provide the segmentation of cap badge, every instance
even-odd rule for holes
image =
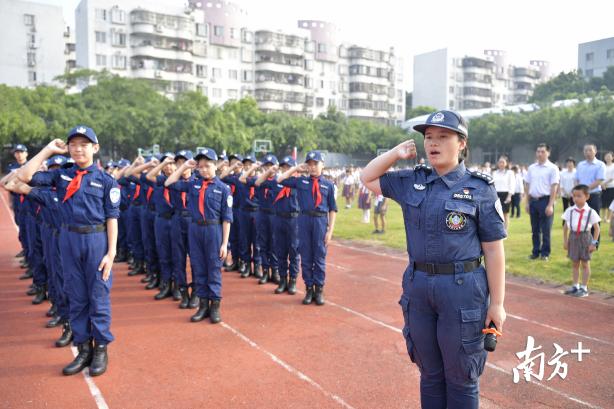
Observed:
[[[438,112],[431,118],[431,122],[434,123],[436,123],[443,122],[445,118],[444,114],[442,112]]]
[[[85,134],[87,131],[88,130],[84,127],[82,126],[76,129],[77,134],[78,133]]]

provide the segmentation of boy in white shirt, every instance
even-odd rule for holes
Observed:
[[[572,191],[572,197],[575,204],[566,209],[562,217],[564,221],[563,235],[564,241],[564,247],[568,252],[568,257],[573,261],[573,286],[564,294],[580,297],[584,297],[588,296],[588,292],[587,285],[591,274],[590,265],[591,253],[595,251],[597,247],[599,234],[599,223],[601,219],[599,215],[599,211],[591,208],[586,204],[590,196],[588,186],[580,184],[574,187]],[[582,285],[579,285],[579,269],[581,263],[583,271],[582,278]],[[591,235],[591,227],[595,228]]]

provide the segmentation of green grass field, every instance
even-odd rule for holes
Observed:
[[[566,252],[563,248],[563,237],[561,221],[562,203],[558,202],[555,208],[555,215],[552,234],[552,253],[549,261],[531,260],[527,258],[532,249],[531,230],[529,218],[522,207],[522,213],[520,218],[511,219],[509,228],[508,237],[504,242],[506,255],[506,269],[509,274],[530,277],[554,283],[571,284],[571,263],[566,256]],[[387,217],[387,224],[386,233],[382,235],[371,234],[374,229],[373,220],[373,211],[371,211],[371,224],[362,224],[362,210],[358,209],[355,203],[350,210],[344,208],[345,202],[341,196],[338,200],[339,211],[334,234],[336,238],[359,241],[401,249],[406,249],[405,233],[401,210],[398,204],[390,202]],[[608,235],[609,224],[602,223],[601,245],[598,252],[594,253],[591,263],[592,274],[589,289],[602,291],[614,295],[614,274],[611,270],[614,266],[614,243]]]

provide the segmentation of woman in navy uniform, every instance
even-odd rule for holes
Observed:
[[[388,171],[398,160],[414,159],[417,155],[414,140],[409,140],[371,161],[361,173],[362,182],[376,194],[381,194],[398,202],[402,207],[405,224],[408,254],[410,262],[403,276],[403,294],[400,301],[405,321],[403,332],[410,358],[419,368],[421,375],[421,403],[423,408],[479,408],[479,377],[484,369],[487,353],[484,349],[484,336],[482,330],[493,322],[501,332],[506,315],[503,307],[505,286],[505,259],[502,239],[506,237],[503,213],[491,178],[480,173],[467,171],[462,158],[466,152],[468,135],[467,125],[460,115],[451,111],[439,111],[430,115],[425,123],[413,128],[424,135],[424,148],[431,166],[419,165],[412,170]],[[485,267],[481,262],[485,256]]]

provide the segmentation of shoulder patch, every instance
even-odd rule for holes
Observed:
[[[414,169],[415,172],[422,171],[428,174],[429,174],[432,172],[432,168],[430,166],[423,164],[419,164],[415,166]]]
[[[482,180],[489,184],[493,184],[494,182],[493,178],[490,176],[481,172],[475,171],[469,171],[469,173],[471,176]]]

